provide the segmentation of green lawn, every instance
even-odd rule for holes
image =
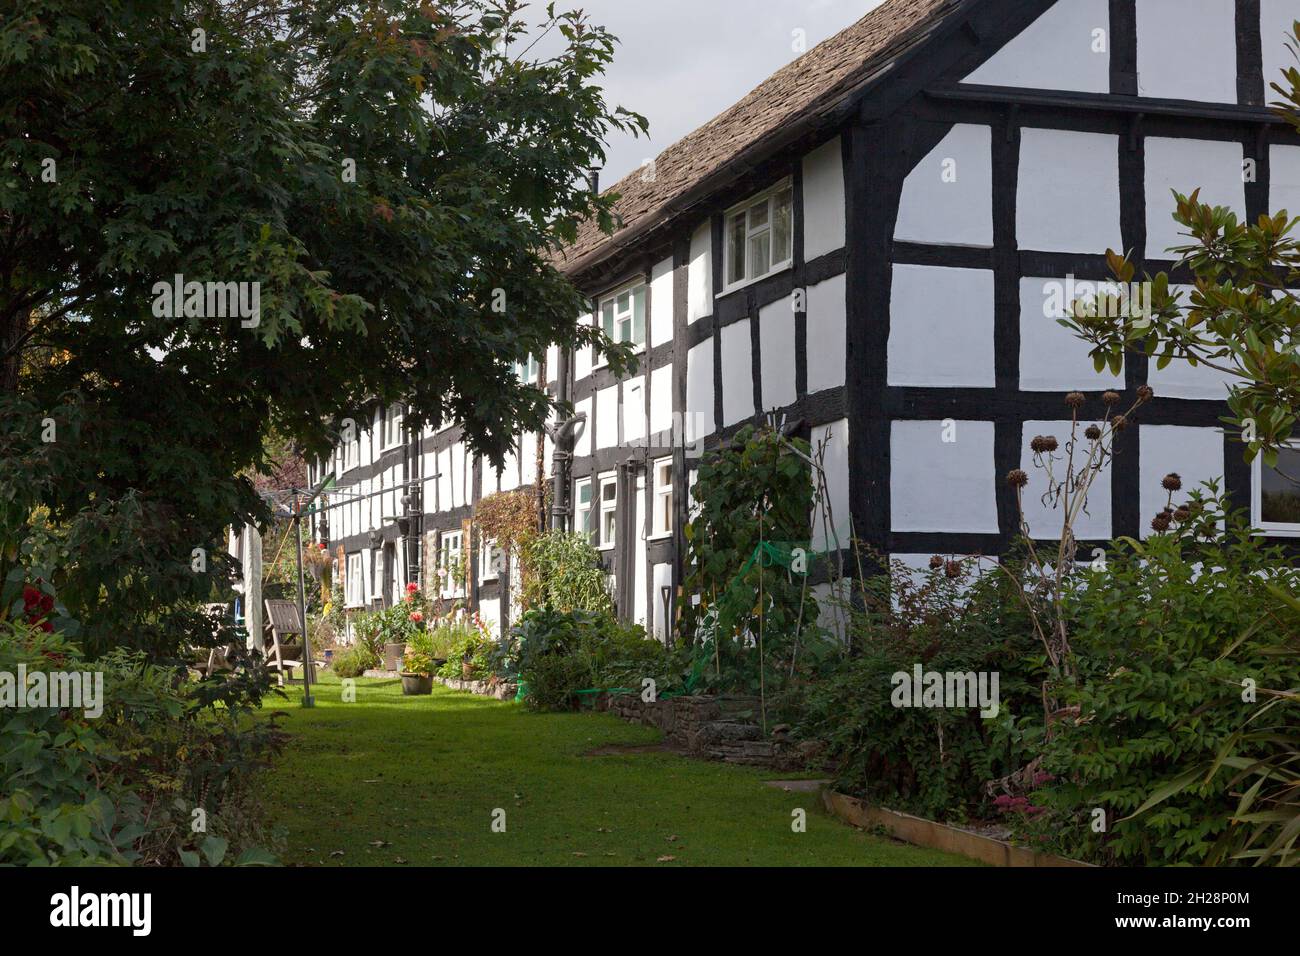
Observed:
[[[435,687],[432,697],[402,697],[399,680],[358,680],[356,703],[342,703],[338,680],[325,674],[314,710],[301,709],[299,687],[282,703],[291,742],[266,779],[266,802],[272,821],[286,831],[285,863],[330,865],[772,865],[899,866],[969,865],[967,860],[860,833],[824,813],[814,794],[788,793],[762,785],[772,774],[657,752],[584,757],[594,748],[655,743],[659,732],[595,714],[536,715],[514,705]],[[792,833],[792,810],[807,810],[807,831]],[[505,833],[492,832],[493,812],[505,810]]]

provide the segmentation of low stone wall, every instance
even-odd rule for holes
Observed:
[[[493,684],[482,681],[468,681],[456,679],[447,679],[434,675],[434,681],[454,690],[465,691],[478,695],[492,697],[499,700],[513,700],[517,694],[517,685],[513,683],[506,683],[500,682]]]
[[[654,727],[663,732],[668,743],[684,750],[694,756],[740,764],[771,767],[780,765],[788,754],[783,727],[775,728],[771,736],[765,736],[760,723],[760,700],[756,697],[683,696],[647,702],[637,694],[601,695],[597,708],[633,723]]]

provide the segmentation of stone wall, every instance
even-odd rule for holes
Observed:
[[[598,703],[600,709],[630,722],[657,728],[664,733],[667,742],[695,756],[739,764],[774,767],[780,763],[786,749],[784,727],[774,728],[772,735],[765,735],[760,723],[760,700],[756,697],[681,696],[645,703],[638,694],[603,695]]]

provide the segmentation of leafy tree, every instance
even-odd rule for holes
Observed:
[[[410,402],[413,422],[463,421],[470,447],[498,461],[520,428],[538,428],[548,412],[546,396],[513,376],[512,363],[549,346],[593,344],[624,370],[630,354],[577,321],[584,299],[556,269],[558,250],[585,217],[612,229],[611,197],[595,195],[581,173],[602,159],[602,139],[612,130],[643,130],[643,118],[606,104],[597,80],[613,56],[614,39],[583,16],[547,8],[539,31],[557,34],[558,51],[543,58],[524,46],[526,9],[520,0],[241,2],[150,0],[32,0],[0,12],[0,413],[6,424],[5,456],[44,468],[37,496],[19,466],[4,470],[0,497],[12,503],[0,536],[10,573],[30,532],[27,505],[47,505],[54,525],[67,530],[81,515],[100,511],[124,544],[107,563],[92,556],[93,534],[71,570],[103,641],[119,639],[168,601],[205,596],[213,583],[190,571],[193,548],[219,549],[223,526],[266,517],[247,471],[268,472],[262,439],[273,431],[312,454],[321,453],[369,400]],[[186,282],[248,284],[182,291],[179,311],[169,286],[178,275]],[[41,431],[47,418],[56,424],[53,443]]]

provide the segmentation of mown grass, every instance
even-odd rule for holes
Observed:
[[[964,859],[879,838],[849,828],[823,812],[816,794],[787,793],[762,784],[772,774],[658,752],[585,757],[592,749],[657,743],[659,732],[596,714],[530,714],[520,706],[435,687],[432,697],[402,697],[399,680],[358,680],[356,703],[342,703],[339,681],[326,673],[316,689],[317,707],[301,709],[299,687],[281,704],[291,744],[266,777],[264,790],[271,821],[286,833],[285,863],[316,865],[516,865],[913,866],[970,865]],[[792,810],[806,810],[807,832],[792,832]],[[505,833],[492,831],[496,810],[504,810]]]

